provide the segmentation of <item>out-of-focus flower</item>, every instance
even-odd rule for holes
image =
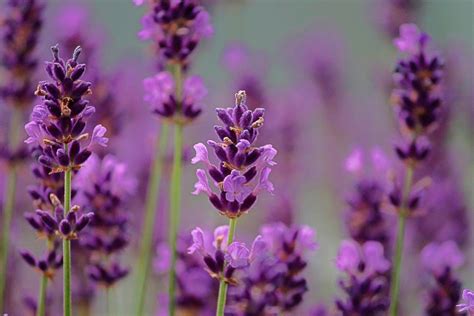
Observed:
[[[195,119],[202,112],[202,100],[207,96],[207,90],[201,77],[197,76],[189,76],[184,82],[182,100],[178,102],[175,92],[175,83],[172,74],[168,72],[160,72],[154,76],[144,79],[144,85],[145,91],[144,100],[151,105],[153,112],[164,118],[182,123],[186,123]]]
[[[389,37],[391,39],[397,36],[400,26],[406,23],[414,22],[419,5],[420,7],[421,1],[419,0],[387,0],[375,3],[378,5],[376,13],[375,12],[377,21],[380,25],[383,30]]]
[[[375,241],[368,241],[361,245],[354,241],[350,240],[344,240],[339,249],[336,261],[336,265],[338,269],[347,274],[347,277],[339,282],[341,289],[346,293],[347,298],[336,299],[336,307],[342,314],[347,315],[357,314],[358,315],[376,315],[386,312],[389,306],[389,300],[388,296],[389,288],[388,273],[390,269],[390,262],[385,258],[383,245]]]
[[[74,184],[78,191],[78,201],[93,211],[94,217],[87,232],[81,237],[80,245],[90,252],[83,255],[88,256],[87,273],[91,280],[107,287],[113,286],[118,281],[128,275],[128,269],[121,266],[118,261],[118,256],[128,244],[128,238],[127,234],[129,217],[125,210],[127,199],[135,192],[136,180],[127,174],[127,166],[117,160],[114,156],[109,155],[101,159],[93,154],[88,164],[78,172]]]
[[[456,243],[452,241],[447,241],[440,244],[430,243],[422,250],[421,257],[421,262],[423,266],[432,277],[435,282],[431,288],[427,297],[427,301],[424,308],[426,315],[456,315],[457,304],[461,297],[461,283],[454,272],[464,263],[464,256],[460,251]]]
[[[150,1],[150,12],[142,18],[142,29],[138,35],[142,40],[151,40],[156,44],[158,52],[160,56],[160,69],[164,67],[165,61],[182,65],[186,69],[189,57],[203,38],[207,38],[213,35],[214,30],[210,22],[210,14],[201,6],[199,1],[191,0],[178,0],[176,1]],[[142,5],[145,1],[134,1],[136,5]]]
[[[249,110],[245,103],[245,92],[241,91],[236,94],[236,107],[226,109],[218,108],[217,115],[224,125],[214,127],[219,138],[219,142],[209,140],[208,144],[213,148],[216,156],[221,161],[217,167],[209,161],[207,146],[201,143],[195,145],[196,156],[192,159],[192,163],[202,162],[207,168],[207,172],[203,169],[198,169],[196,173],[198,181],[195,185],[194,194],[205,193],[209,198],[214,207],[218,209],[220,213],[231,218],[236,218],[247,212],[255,202],[260,191],[273,191],[273,184],[269,181],[270,167],[276,164],[273,160],[277,152],[270,144],[259,147],[254,146],[258,133],[259,128],[263,125],[263,120],[264,109],[258,108],[253,111]],[[220,192],[217,194],[210,188],[208,174]]]

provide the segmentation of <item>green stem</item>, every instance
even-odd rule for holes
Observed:
[[[144,313],[147,289],[147,281],[149,277],[151,258],[153,251],[152,246],[154,226],[159,193],[160,189],[160,181],[162,172],[164,152],[165,152],[167,146],[169,130],[169,125],[164,122],[161,126],[160,136],[156,138],[155,150],[155,154],[150,177],[148,183],[148,188],[146,202],[144,223],[143,224],[143,237],[140,248],[138,268],[138,303],[136,316],[140,316]]]
[[[412,185],[413,181],[413,167],[408,166],[406,172],[404,186],[401,199],[401,203],[399,213],[399,219],[395,253],[391,278],[390,301],[390,308],[389,315],[393,316],[397,315],[398,304],[398,300],[400,284],[400,275],[402,263],[402,259],[404,240],[406,221],[408,211],[407,206]]]
[[[223,316],[225,308],[226,302],[228,285],[226,281],[223,279],[220,280],[219,288],[217,305],[216,316]],[[227,245],[230,245],[233,241],[234,236],[236,227],[237,219],[238,218],[231,218],[229,224],[229,230],[227,242]]]
[[[4,310],[4,300],[7,272],[7,265],[9,248],[11,223],[14,207],[16,194],[17,174],[17,166],[13,164],[10,167],[6,176],[7,180],[5,195],[5,202],[3,210],[3,224],[0,249],[0,312]],[[8,145],[11,149],[15,149],[19,141],[22,118],[21,111],[15,108],[12,113],[11,122],[8,134]]]
[[[72,308],[71,285],[71,241],[67,239],[63,239],[63,279],[63,296],[64,294],[63,303],[63,310],[64,316],[72,316]],[[65,171],[64,182],[64,215],[66,216],[70,210],[71,206],[71,186],[72,174],[71,170]],[[65,147],[67,153],[67,144]]]
[[[170,211],[169,215],[170,219],[169,242],[172,253],[169,281],[169,316],[175,316],[175,286],[176,272],[175,270],[177,258],[177,237],[179,226],[180,217],[181,197],[182,160],[183,134],[183,127],[180,123],[175,125],[174,146],[174,153],[172,173],[170,188]]]
[[[170,187],[170,207],[169,216],[170,224],[168,241],[172,252],[171,261],[168,292],[169,296],[169,316],[174,316],[175,314],[176,303],[175,299],[176,277],[177,245],[177,237],[179,226],[181,207],[182,153],[183,155],[183,125],[179,122],[175,122],[174,141],[174,148],[173,163]],[[174,74],[174,79],[176,86],[176,99],[178,103],[178,113],[181,109],[183,76],[180,63],[173,66]]]
[[[38,300],[38,307],[37,309],[36,316],[43,316],[45,315],[45,311],[46,303],[45,305],[46,299],[47,289],[48,279],[47,275],[43,272],[41,280],[40,289]]]

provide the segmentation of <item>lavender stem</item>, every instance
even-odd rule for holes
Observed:
[[[182,169],[183,141],[183,125],[178,122],[176,122],[174,129],[174,148],[173,163],[170,187],[170,209],[169,216],[170,220],[169,241],[172,254],[169,279],[169,315],[174,316],[176,304],[175,299],[176,278],[177,246],[177,237],[179,226],[181,206],[181,191]],[[174,68],[174,79],[176,83],[176,96],[179,108],[182,101],[182,70],[180,64],[176,64]]]
[[[71,241],[65,238],[63,241],[63,256],[64,260],[63,267],[64,276],[63,285],[63,291],[64,299],[63,304],[64,316],[72,316],[72,308],[71,285]],[[64,213],[65,218],[71,207],[71,186],[72,174],[70,168],[65,172],[64,181]],[[67,153],[67,145],[65,145],[65,150]]]
[[[225,307],[227,294],[228,285],[223,278],[221,280],[219,285],[219,289],[217,305],[216,316],[223,316],[224,314]],[[230,245],[233,241],[234,236],[236,227],[237,219],[238,218],[230,218],[229,225],[229,230],[227,242],[227,245]]]
[[[398,228],[395,254],[393,262],[393,266],[391,279],[390,300],[390,306],[389,315],[393,316],[397,315],[398,304],[398,300],[400,284],[400,276],[402,261],[403,246],[404,242],[405,228],[407,213],[407,209],[406,211],[410,191],[412,186],[413,180],[413,171],[414,171],[412,166],[407,166],[402,197],[401,208],[400,206]]]
[[[156,216],[156,212],[158,200],[158,196],[160,189],[160,182],[163,165],[163,156],[168,144],[169,124],[164,121],[161,126],[160,136],[158,137],[155,146],[155,155],[151,172],[151,176],[148,183],[148,187],[144,221],[143,226],[143,237],[140,249],[139,262],[138,290],[139,296],[137,311],[137,315],[139,316],[143,315],[146,298],[147,280],[149,276],[150,267],[152,252],[152,246],[154,226]]]
[[[0,311],[4,311],[4,294],[7,272],[7,266],[9,247],[11,222],[15,201],[17,177],[17,167],[13,165],[8,169],[7,182],[5,194],[5,202],[3,212],[3,226],[2,243],[0,247]],[[21,123],[21,111],[15,108],[14,107],[12,114],[8,136],[9,136],[8,143],[11,147],[17,146],[20,134],[19,134]]]
[[[44,316],[45,314],[45,309],[46,293],[48,281],[48,276],[44,273],[43,272],[41,279],[40,290],[38,300],[38,306],[36,314],[36,316]]]

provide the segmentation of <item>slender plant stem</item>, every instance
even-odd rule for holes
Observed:
[[[71,285],[71,241],[67,239],[63,239],[63,271],[64,275],[63,284],[63,312],[64,316],[72,316],[72,308]],[[64,215],[66,216],[70,210],[71,198],[71,186],[72,174],[71,170],[65,171],[64,182]],[[65,146],[66,150],[67,153],[67,146]]]
[[[11,223],[14,207],[16,194],[17,172],[17,166],[13,164],[10,167],[6,176],[7,180],[5,195],[5,202],[3,210],[3,224],[0,249],[0,312],[4,310],[4,300],[7,272],[7,265],[9,248]],[[20,134],[22,117],[21,116],[21,111],[15,108],[13,110],[8,135],[8,145],[12,150],[18,145]]]
[[[226,280],[221,279],[220,281],[219,288],[217,305],[216,316],[223,316],[225,308],[226,303],[228,284],[224,281]],[[229,224],[229,231],[228,236],[227,245],[230,245],[233,241],[234,236],[236,227],[237,219],[238,218],[231,218]]]
[[[40,290],[38,300],[38,307],[36,312],[36,316],[43,316],[45,315],[45,311],[46,303],[45,305],[46,299],[47,288],[48,282],[48,278],[46,274],[42,273],[41,281],[40,286]]]
[[[173,163],[170,187],[170,206],[169,217],[170,221],[169,230],[169,244],[172,252],[169,279],[168,296],[169,294],[169,316],[175,316],[176,301],[175,299],[176,277],[177,245],[177,236],[179,227],[181,207],[181,191],[182,169],[183,141],[183,126],[180,122],[176,122],[174,130],[174,148]],[[173,69],[176,93],[176,97],[178,104],[178,111],[181,110],[183,77],[181,64],[175,64]]]
[[[172,251],[172,257],[170,269],[169,284],[169,316],[175,316],[175,290],[176,272],[175,270],[177,258],[177,236],[179,227],[180,215],[181,193],[182,162],[183,126],[179,124],[175,124],[174,149],[174,153],[170,194],[170,224],[169,237],[170,247]]]
[[[390,308],[389,315],[393,316],[397,315],[398,304],[398,300],[400,284],[400,275],[402,263],[402,259],[404,240],[406,220],[408,213],[407,207],[409,196],[411,189],[413,181],[413,167],[408,166],[406,170],[404,185],[402,193],[401,202],[399,213],[398,230],[397,235],[396,246],[391,279],[391,286],[390,293],[391,297],[390,302]]]
[[[166,149],[168,140],[169,128],[168,122],[162,122],[161,129],[159,137],[157,137],[155,147],[155,156],[152,166],[151,175],[148,182],[148,187],[145,210],[145,216],[143,226],[143,237],[141,242],[138,267],[138,302],[136,315],[140,316],[144,314],[147,291],[147,281],[149,277],[151,258],[153,251],[152,246],[154,226],[159,193],[160,189],[160,181],[162,172],[164,153]]]

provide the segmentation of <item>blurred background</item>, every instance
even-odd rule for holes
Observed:
[[[440,0],[416,1],[408,16],[394,12],[390,5],[393,1],[373,0],[208,0],[205,4],[211,14],[216,35],[202,42],[189,72],[203,76],[209,91],[202,116],[184,131],[187,157],[183,185],[183,220],[180,227],[184,235],[197,225],[210,228],[227,222],[209,204],[205,197],[192,195],[196,167],[188,163],[193,154],[192,145],[213,138],[213,127],[217,122],[213,108],[233,106],[235,91],[245,88],[250,96],[249,101],[268,110],[260,143],[272,143],[279,151],[277,165],[273,170],[275,193],[260,199],[250,214],[240,219],[237,235],[244,239],[254,236],[263,222],[286,219],[291,212],[291,223],[308,225],[316,229],[319,249],[310,256],[307,272],[310,290],[305,297],[305,308],[321,303],[330,304],[339,291],[337,287],[338,272],[333,265],[339,243],[347,236],[343,219],[346,201],[358,176],[345,171],[344,164],[346,158],[356,147],[368,152],[375,148],[385,152],[391,163],[397,164],[392,148],[399,135],[390,99],[392,73],[397,61],[397,52],[392,43],[399,21],[412,21],[433,37],[433,45],[445,58],[449,75],[449,99],[450,117],[446,142],[455,180],[459,185],[469,227],[461,244],[467,259],[461,274],[465,287],[474,287],[473,259],[474,187],[474,106],[473,102],[474,2],[470,0]],[[38,49],[43,59],[49,60],[49,48],[71,30],[70,19],[76,19],[80,30],[91,43],[95,68],[116,82],[111,92],[117,102],[117,129],[111,137],[111,149],[129,168],[141,184],[146,183],[147,171],[159,119],[150,113],[149,107],[143,100],[142,80],[156,72],[149,43],[140,41],[137,37],[145,7],[136,7],[128,0],[50,0],[46,2],[44,28]],[[410,274],[416,273],[418,247],[408,245],[413,257],[405,261],[404,296],[410,303],[411,315],[418,315],[419,285],[410,283]],[[132,246],[124,257],[133,270],[143,206],[144,187],[139,185],[139,191],[129,210],[132,221]],[[33,273],[16,257],[15,272],[22,276],[8,288],[15,302],[25,294],[35,295],[36,289]],[[14,221],[15,247],[23,248],[36,242],[21,216],[23,209],[19,209]],[[117,315],[126,315],[131,303],[133,273],[117,289]],[[160,203],[160,215],[157,222],[156,241],[167,239],[166,202]],[[23,188],[18,190],[19,204],[26,208],[30,205]],[[156,275],[156,292],[167,291],[160,276]],[[101,315],[104,307],[99,298],[94,306],[97,315]],[[27,169],[21,181],[23,185],[29,183]],[[413,223],[408,229],[415,232],[420,228]],[[85,47],[83,54],[87,58],[90,51]],[[53,282],[60,286],[61,277]],[[167,166],[165,177],[170,176]]]

